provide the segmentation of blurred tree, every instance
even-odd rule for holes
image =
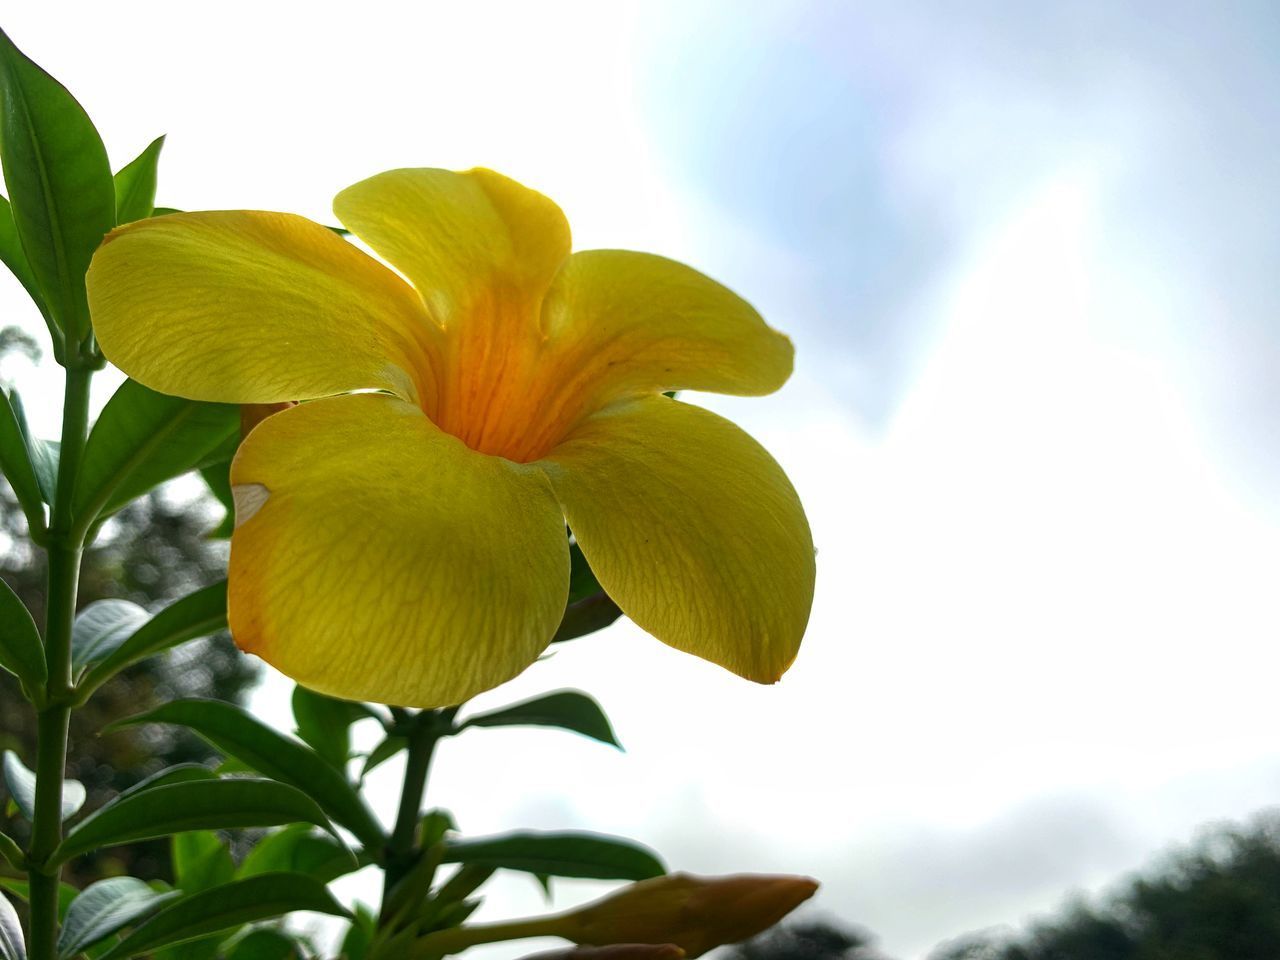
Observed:
[[[89,792],[85,810],[95,809],[117,792],[164,767],[179,762],[213,763],[217,755],[202,741],[181,728],[158,727],[133,728],[102,734],[109,723],[178,697],[208,697],[241,702],[256,671],[225,634],[186,645],[127,670],[102,687],[84,707],[73,714],[67,775],[83,782]],[[226,543],[207,537],[220,515],[197,481],[189,481],[188,496],[180,496],[182,480],[126,507],[105,524],[96,542],[86,552],[82,567],[80,605],[107,597],[125,598],[153,610],[225,575]],[[0,576],[26,604],[39,624],[44,619],[44,553],[29,543],[25,518],[6,482],[0,482]],[[76,862],[66,879],[78,887],[102,876],[128,872],[142,878],[170,878],[168,844],[160,841],[107,850],[90,859]],[[35,750],[34,715],[12,676],[0,670],[0,749],[13,749],[30,765]],[[38,345],[15,328],[0,329],[0,353],[39,358]],[[10,813],[4,831],[25,838],[26,823]]]
[[[1280,956],[1280,810],[1262,814],[1244,829],[1224,825],[1208,832],[1195,844],[1170,856],[1149,876],[1134,878],[1096,907],[1075,902],[1058,918],[1041,922],[1021,936],[1004,931],[978,933],[943,945],[930,960],[1274,960]]]
[[[825,920],[807,920],[778,926],[744,943],[726,949],[720,956],[728,960],[888,960],[873,947],[874,939],[868,932]]]

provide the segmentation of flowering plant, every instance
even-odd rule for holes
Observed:
[[[0,152],[9,199],[0,206],[0,256],[42,314],[65,379],[62,436],[56,445],[32,436],[14,392],[0,394],[0,466],[49,562],[43,632],[16,594],[0,584],[0,665],[19,679],[37,724],[36,756],[5,752],[4,778],[19,817],[0,839],[0,856],[19,876],[0,879],[26,916],[0,894],[0,958],[253,957],[440,958],[483,943],[550,935],[582,946],[574,955],[662,960],[701,952],[763,931],[814,892],[807,878],[670,874],[654,852],[630,840],[577,832],[461,837],[448,813],[421,809],[435,745],[471,726],[550,725],[616,744],[609,722],[591,696],[562,690],[485,714],[465,713],[467,700],[521,673],[549,645],[597,632],[623,613],[661,641],[759,682],[775,682],[795,658],[813,600],[814,552],[804,512],[785,474],[762,448],[731,423],[674,395],[684,389],[753,395],[775,391],[791,373],[791,345],[739,297],[686,265],[630,251],[572,251],[566,218],[548,198],[492,171],[390,170],[341,191],[334,205],[342,229],[262,210],[183,213],[154,206],[161,139],[113,176],[99,133],[69,93],[0,34]],[[184,764],[164,769],[77,820],[85,790],[65,777],[69,715],[129,665],[228,626],[235,642],[295,680],[296,737],[278,732],[233,703],[177,699],[122,722],[179,726],[200,736],[227,760],[218,770]],[[196,470],[234,514],[227,579],[150,614],[119,599],[77,608],[81,554],[112,514],[165,481]],[[606,899],[561,914],[497,923],[469,923],[481,887],[497,870],[630,882]],[[110,876],[79,890],[60,884],[62,865],[104,847],[174,836],[174,883]],[[361,785],[369,768],[403,752],[406,777],[393,823],[384,827]],[[327,884],[368,865],[384,874],[379,910],[339,903]],[[345,925],[335,948],[323,950],[278,921],[295,910],[333,914]],[[128,376],[90,424],[89,383],[109,361]],[[357,775],[348,729],[368,719],[383,736]],[[219,831],[249,829],[252,847],[234,862]]]

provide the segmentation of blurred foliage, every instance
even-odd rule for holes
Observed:
[[[724,960],[887,960],[886,956],[874,948],[874,938],[867,931],[824,920],[809,920],[777,926],[763,934],[744,943],[725,949],[719,956]]]
[[[1169,856],[1150,874],[1132,879],[1096,906],[1079,900],[1069,905],[1059,917],[1037,923],[1025,935],[1001,931],[978,933],[944,945],[931,956],[931,960],[1274,960],[1280,956],[1280,810],[1261,815],[1246,827],[1220,826],[1205,833],[1198,842]]]
[[[226,634],[184,645],[167,656],[152,658],[130,668],[102,687],[72,718],[68,776],[83,782],[88,791],[87,813],[123,789],[166,766],[181,762],[215,763],[218,754],[195,735],[181,728],[150,725],[101,734],[109,723],[181,697],[209,697],[240,703],[256,673],[250,661],[236,651]],[[226,543],[206,536],[222,514],[204,495],[202,483],[191,483],[192,498],[182,499],[164,488],[130,504],[109,520],[85,555],[81,573],[80,606],[109,596],[130,600],[152,611],[225,575]],[[25,518],[6,482],[0,481],[0,575],[26,604],[39,624],[43,621],[45,565],[43,552],[28,541]],[[101,877],[126,873],[144,879],[172,879],[166,840],[110,849],[76,862],[65,879],[79,887]],[[34,715],[10,674],[0,672],[0,749],[14,749],[30,764],[35,756]],[[33,340],[12,328],[0,329],[0,354],[39,355]],[[0,821],[4,831],[23,840],[28,826],[16,815]]]

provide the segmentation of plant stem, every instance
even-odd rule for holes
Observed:
[[[76,478],[88,428],[88,403],[92,369],[72,360],[66,371],[58,479],[48,536],[47,602],[45,624],[45,652],[48,675],[46,691],[37,716],[36,798],[29,855],[30,927],[28,950],[29,960],[54,960],[56,955],[60,867],[47,868],[47,862],[62,839],[62,799],[72,694],[71,635],[77,604],[78,582],[83,546],[82,538],[74,532],[72,509]]]
[[[459,953],[473,946],[529,938],[562,936],[560,928],[564,918],[560,915],[488,924],[455,927],[428,934],[416,941],[408,954],[407,960]]]
[[[416,856],[416,832],[428,775],[435,748],[441,736],[434,712],[425,712],[414,719],[415,726],[409,737],[405,775],[395,824],[388,842],[384,883],[384,899],[411,867]]]

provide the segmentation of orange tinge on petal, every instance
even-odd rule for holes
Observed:
[[[275,414],[291,408],[297,405],[296,401],[282,401],[284,402],[261,404],[241,404],[241,437],[245,437],[260,423]]]

